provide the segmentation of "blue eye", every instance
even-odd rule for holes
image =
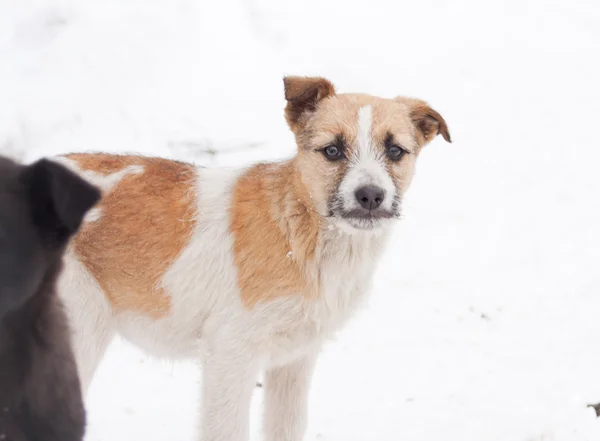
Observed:
[[[391,145],[387,150],[387,154],[390,159],[395,160],[399,160],[407,153],[405,150],[398,146],[394,145]]]
[[[340,159],[343,157],[342,153],[340,149],[334,145],[329,145],[331,146],[328,146],[323,149],[323,153],[327,159],[331,160],[335,160]]]

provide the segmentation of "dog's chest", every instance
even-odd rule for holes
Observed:
[[[322,266],[320,277],[320,295],[313,308],[314,319],[321,323],[323,327],[335,330],[344,323],[360,305],[369,291],[374,269],[374,262],[367,256],[360,256],[363,258],[352,260],[340,258],[331,260]]]
[[[270,339],[269,364],[283,364],[319,346],[341,328],[361,305],[369,291],[379,249],[379,242],[372,237],[359,241],[325,244],[318,267],[319,287],[318,297],[314,299],[290,299],[281,303],[281,308],[276,308],[279,316]]]

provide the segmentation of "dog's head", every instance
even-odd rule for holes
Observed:
[[[37,290],[49,271],[56,271],[65,247],[69,240],[78,229],[85,214],[100,198],[100,191],[62,166],[47,160],[41,160],[29,166],[20,165],[6,158],[0,157],[0,318],[24,304]]]
[[[287,105],[285,111],[287,121],[296,138],[299,149],[298,160],[301,177],[318,212],[346,230],[375,230],[383,226],[392,219],[399,217],[401,200],[412,179],[416,159],[423,146],[430,142],[436,135],[441,134],[446,141],[451,142],[448,128],[442,116],[423,101],[410,98],[398,97],[394,99],[387,99],[361,94],[336,94],[334,86],[325,78],[285,77],[284,82]]]

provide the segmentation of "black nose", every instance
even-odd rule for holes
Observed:
[[[374,210],[380,206],[384,199],[384,192],[381,188],[371,185],[359,188],[355,193],[355,196],[360,205],[364,208],[368,210]]]

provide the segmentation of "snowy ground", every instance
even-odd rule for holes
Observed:
[[[292,155],[294,143],[283,121],[282,74],[321,74],[333,80],[341,91],[361,91],[390,96],[404,93],[428,99],[448,120],[455,143],[449,146],[439,139],[424,151],[405,208],[405,216],[379,269],[370,305],[328,347],[319,365],[312,390],[308,441],[432,441],[599,441],[600,422],[586,405],[600,400],[600,227],[600,146],[597,133],[600,116],[600,3],[589,0],[511,0],[493,3],[474,0],[369,1],[183,0],[0,0],[0,152],[23,152],[25,160],[64,151],[93,150],[148,152],[210,164],[233,164]],[[115,343],[100,370],[90,392],[88,441],[194,440],[200,374],[194,366],[153,360],[122,342]],[[253,441],[260,440],[260,393],[257,389],[253,423]],[[216,156],[200,152],[208,150],[224,152]]]

